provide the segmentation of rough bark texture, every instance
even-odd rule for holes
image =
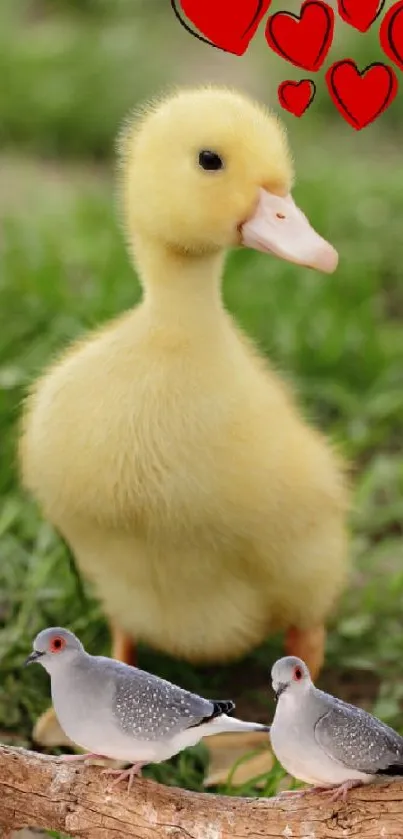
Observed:
[[[246,799],[199,794],[162,786],[150,781],[137,779],[130,795],[123,784],[111,794],[106,793],[107,782],[96,766],[91,767],[62,763],[56,759],[20,749],[0,746],[0,834],[3,839],[10,836],[12,831],[25,827],[48,828],[81,839],[203,839],[278,839],[399,839],[403,838],[403,782],[394,782],[351,790],[347,802],[332,803],[325,797],[311,793],[301,796],[283,795],[270,799]]]

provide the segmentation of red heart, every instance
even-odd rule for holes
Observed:
[[[401,0],[391,7],[385,16],[380,29],[380,38],[382,47],[386,55],[399,66],[400,69],[403,69],[403,0]]]
[[[338,11],[341,18],[346,22],[360,31],[365,32],[369,29],[376,19],[381,13],[384,6],[385,0],[338,0]]]
[[[281,107],[298,117],[301,117],[311,104],[314,99],[316,92],[316,85],[312,80],[304,79],[298,82],[294,81],[285,81],[281,83],[278,89],[278,97]]]
[[[392,68],[379,62],[375,62],[360,72],[352,59],[347,59],[334,63],[328,70],[325,77],[330,95],[336,107],[344,119],[356,130],[360,130],[379,117],[384,110],[389,106],[397,94],[398,82],[395,72]]]
[[[287,12],[278,12],[268,18],[266,29],[266,39],[270,47],[278,54],[296,66],[312,71],[320,70],[332,43],[334,26],[334,13],[332,8],[326,3],[321,0],[307,0],[302,4],[300,16]]]
[[[171,0],[172,7],[178,19],[190,34],[205,42],[222,50],[243,56],[261,20],[269,8],[271,0],[240,0],[236,3],[232,0]],[[183,18],[180,12],[183,12],[186,17],[197,29],[201,34],[194,32]]]

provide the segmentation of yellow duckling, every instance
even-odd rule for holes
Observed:
[[[221,297],[221,280],[226,250],[239,244],[330,273],[337,265],[337,252],[314,231],[291,197],[293,170],[285,133],[276,117],[244,96],[224,89],[206,88],[178,93],[154,105],[126,126],[120,145],[122,202],[126,233],[144,290],[141,304],[73,345],[35,384],[26,403],[20,452],[23,481],[72,548],[82,573],[92,582],[111,622],[114,657],[133,663],[136,640],[195,663],[227,662],[248,652],[274,630],[286,631],[286,652],[305,659],[315,679],[323,659],[325,621],[345,583],[348,553],[345,520],[349,500],[343,469],[325,439],[303,421],[286,386],[226,312]]]

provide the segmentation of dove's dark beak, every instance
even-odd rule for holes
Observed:
[[[278,701],[278,700],[281,695],[286,689],[289,685],[286,683],[278,683],[275,689],[274,690],[275,696],[275,700]]]
[[[43,652],[34,650],[27,658],[25,661],[23,666],[26,666],[35,662],[39,660],[44,654]]]

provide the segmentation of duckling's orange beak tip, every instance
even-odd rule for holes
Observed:
[[[338,263],[338,255],[336,250],[314,230],[306,217],[296,205],[290,194],[285,197],[280,197],[260,188],[258,205],[253,215],[241,228],[242,244],[246,247],[272,254],[291,262],[313,268],[326,273],[334,273]]]

